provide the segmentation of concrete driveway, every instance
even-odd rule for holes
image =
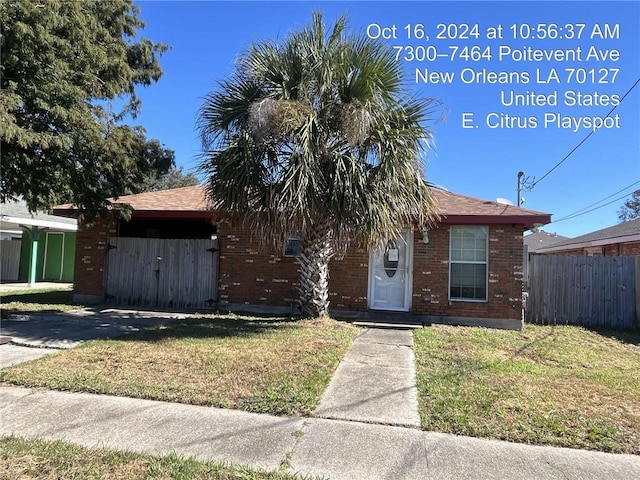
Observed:
[[[72,348],[87,340],[98,338],[107,338],[116,337],[128,332],[140,330],[142,328],[168,323],[187,316],[186,314],[148,311],[131,310],[112,308],[88,308],[80,310],[62,313],[23,315],[12,315],[8,320],[3,320],[0,326],[0,334],[11,339],[12,344],[21,346],[62,349]]]

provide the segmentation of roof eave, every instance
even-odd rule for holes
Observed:
[[[640,241],[640,234],[636,234],[632,235],[629,235],[596,240],[586,241],[561,245],[559,246],[551,246],[539,249],[534,253],[549,253],[585,248],[603,246],[614,244],[625,243]]]
[[[447,214],[441,216],[438,223],[447,224],[491,225],[509,224],[516,225],[521,225],[528,229],[550,223],[551,219],[551,215],[546,214],[532,215],[465,215]]]
[[[191,219],[212,219],[214,214],[214,210],[132,210],[132,218],[140,219],[145,218],[168,218]]]
[[[36,227],[47,229],[66,231],[77,231],[77,225],[75,224],[54,221],[46,220],[42,220],[35,218],[24,218],[5,215],[2,215],[1,220],[4,223],[11,224],[15,224],[19,226]]]

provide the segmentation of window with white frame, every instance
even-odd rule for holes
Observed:
[[[487,301],[488,243],[488,228],[484,226],[452,226],[450,230],[450,245],[449,298],[453,300],[476,301]]]

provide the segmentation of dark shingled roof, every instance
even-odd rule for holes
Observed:
[[[523,240],[528,249],[528,253],[534,253],[540,249],[548,247],[562,241],[569,240],[571,239],[568,237],[540,230],[525,236]]]
[[[441,218],[441,223],[472,223],[480,224],[484,223],[497,224],[520,224],[530,227],[550,223],[550,214],[495,202],[489,201],[437,189],[433,190]]]
[[[438,189],[433,190],[440,217],[440,223],[491,224],[520,224],[528,227],[550,223],[550,214],[498,203],[493,201],[487,201]],[[185,187],[174,189],[123,196],[117,199],[116,203],[128,203],[133,209],[134,215],[154,212],[167,214],[169,212],[204,212],[208,210],[205,195],[205,187],[201,185]],[[69,205],[61,205],[55,208],[56,213],[69,214],[73,207]]]

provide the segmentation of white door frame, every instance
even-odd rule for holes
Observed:
[[[375,251],[372,249],[369,254],[368,273],[368,308],[374,310],[397,311],[402,311],[406,312],[410,311],[412,304],[413,254],[413,228],[402,229],[400,236],[395,241],[406,243],[406,277],[405,288],[404,305],[399,307],[375,307],[375,274],[374,261]]]

